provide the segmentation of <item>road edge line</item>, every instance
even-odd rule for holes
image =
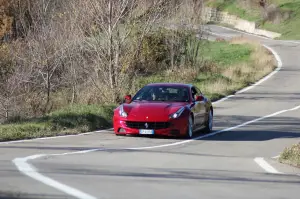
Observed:
[[[93,151],[94,150],[85,150],[87,151],[82,151],[69,153],[59,154],[49,154],[51,155],[42,154],[34,155],[23,158],[16,158],[12,160],[12,161],[20,172],[27,176],[40,182],[46,185],[56,189],[62,192],[79,199],[97,199],[97,198],[93,196],[74,188],[55,180],[49,177],[45,176],[38,172],[36,168],[27,162],[28,160],[32,160],[40,158],[47,156],[64,155],[83,153],[85,153]]]

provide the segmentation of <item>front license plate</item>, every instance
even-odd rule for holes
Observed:
[[[154,130],[142,129],[140,129],[139,132],[140,134],[144,134],[149,135],[150,134],[154,134]]]

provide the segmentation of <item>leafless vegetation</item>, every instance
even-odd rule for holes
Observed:
[[[186,31],[164,29],[171,24],[187,25],[198,23],[202,5],[200,0],[125,0],[121,1],[107,0],[20,0],[16,0],[11,4],[5,4],[14,15],[6,20],[14,19],[13,23],[6,21],[5,34],[10,36],[11,40],[1,45],[0,82],[0,118],[5,119],[23,117],[34,117],[42,115],[66,105],[75,103],[94,104],[117,103],[126,92],[135,89],[134,81],[137,76],[146,75],[165,69],[175,70],[185,64],[194,70],[202,64],[195,59],[195,54],[201,47],[185,49],[185,53],[192,53],[182,61],[177,59],[180,55],[182,42],[189,42],[179,39]],[[11,31],[6,31],[7,27],[11,27]],[[161,35],[156,34],[159,30]],[[189,33],[184,36],[188,38]]]
[[[298,143],[291,145],[293,146],[287,147],[281,152],[281,153],[279,157],[279,162],[290,165],[296,167],[300,168],[300,142]]]

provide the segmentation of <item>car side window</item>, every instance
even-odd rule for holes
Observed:
[[[197,95],[202,95],[202,93],[199,88],[195,87],[196,91],[197,91]]]
[[[193,99],[194,100],[195,100],[197,95],[199,95],[199,93],[198,93],[196,88],[194,87],[192,87],[191,90],[192,95]]]

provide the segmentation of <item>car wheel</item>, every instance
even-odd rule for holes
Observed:
[[[192,138],[193,136],[193,120],[192,115],[190,115],[188,121],[188,126],[186,136],[188,138]]]
[[[210,110],[207,121],[206,122],[205,129],[205,133],[209,133],[212,132],[213,126],[213,113],[211,109]]]

